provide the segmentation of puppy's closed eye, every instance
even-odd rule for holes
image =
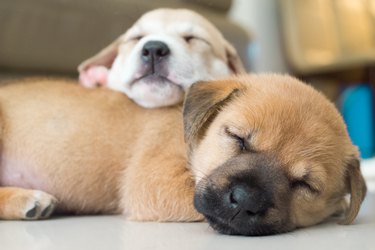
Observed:
[[[304,189],[310,192],[315,194],[319,194],[320,192],[317,188],[305,180],[303,179],[302,179],[291,180],[290,185],[291,189],[297,190],[300,189]]]
[[[257,151],[253,148],[251,144],[249,143],[248,138],[246,138],[242,136],[238,135],[235,133],[234,133],[227,128],[226,127],[225,131],[227,135],[233,139],[234,139],[238,146],[241,152],[245,152],[256,153]]]
[[[141,40],[144,36],[142,35],[136,35],[138,36],[133,36],[126,40],[126,42],[137,42]]]
[[[183,38],[184,39],[186,43],[191,44],[194,42],[202,42],[209,46],[211,46],[211,44],[205,39],[204,38],[193,35],[184,35]]]
[[[195,36],[191,35],[185,35],[187,36],[183,36],[184,40],[188,43],[190,43],[193,39],[197,39]]]

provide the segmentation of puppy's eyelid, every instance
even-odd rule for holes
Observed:
[[[142,39],[144,36],[142,35],[136,35],[138,36],[133,36],[128,39],[127,40],[126,42],[134,41],[138,41]]]
[[[320,190],[319,190],[314,186],[309,183],[304,179],[295,179],[290,182],[290,187],[293,189],[304,188],[310,191],[315,194],[320,194]]]
[[[209,46],[212,47],[212,45],[205,39],[204,38],[193,35],[184,35],[182,36],[184,40],[188,43],[189,43],[193,40],[195,40],[200,41],[205,43]]]
[[[186,42],[189,42],[194,39],[198,39],[198,38],[192,35],[184,35],[183,38]]]
[[[244,137],[240,136],[233,132],[229,130],[230,129],[226,127],[225,129],[225,133],[236,140],[241,150],[241,151],[245,152],[256,153],[258,152],[253,148],[249,142],[250,138],[251,140],[251,135]]]

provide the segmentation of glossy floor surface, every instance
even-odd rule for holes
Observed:
[[[302,229],[289,233],[275,236],[257,237],[226,236],[217,234],[205,223],[143,223],[129,222],[120,216],[98,216],[54,218],[46,221],[0,221],[0,250],[7,250],[118,250],[122,249],[131,250],[146,249],[159,250],[196,250],[211,249],[215,250],[228,249],[244,249],[249,250],[264,249],[321,249],[338,249],[343,250],[348,249],[375,250],[375,160],[364,161],[364,171],[369,187],[369,192],[358,217],[353,226],[343,226],[330,222],[310,228]]]

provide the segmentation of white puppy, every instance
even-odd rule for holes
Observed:
[[[99,84],[106,85],[110,88],[124,93],[138,104],[147,108],[153,108],[173,105],[181,102],[187,89],[196,81],[208,80],[232,74],[236,74],[246,72],[235,50],[215,27],[203,17],[192,11],[184,9],[158,9],[144,14],[128,31],[93,57],[83,62],[78,69],[80,73],[80,82],[87,87],[93,87]]]

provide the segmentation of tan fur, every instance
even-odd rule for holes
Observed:
[[[103,89],[89,90],[64,80],[52,80],[44,79],[9,85],[0,89],[0,106],[3,112],[0,123],[3,128],[0,174],[0,186],[10,186],[15,185],[28,189],[44,190],[58,199],[57,211],[80,213],[124,213],[132,219],[143,220],[178,221],[197,220],[202,219],[192,206],[193,188],[193,180],[186,166],[186,157],[182,132],[182,119],[179,107],[148,110],[139,107],[122,94]],[[0,213],[1,218],[5,219],[17,217]],[[7,190],[0,188],[0,195]]]
[[[28,202],[15,202],[13,197],[26,195],[30,198],[32,189],[44,191],[40,196],[52,203],[57,199],[57,210],[78,213],[123,213],[131,219],[165,221],[193,221],[203,219],[193,208],[194,180],[198,184],[219,166],[238,154],[237,144],[228,135],[228,131],[249,138],[249,142],[257,152],[272,160],[272,166],[289,179],[300,178],[307,172],[309,184],[318,192],[313,193],[303,189],[287,191],[290,201],[287,230],[318,223],[335,213],[347,210],[346,218],[342,223],[350,224],[357,214],[367,189],[360,173],[357,148],[351,143],[343,120],[332,103],[310,87],[291,77],[276,75],[252,75],[212,82],[194,84],[187,96],[184,108],[185,137],[189,146],[191,172],[187,166],[181,110],[179,106],[157,109],[143,109],[121,94],[104,89],[88,90],[64,80],[32,80],[0,88],[0,125],[2,129],[1,143],[0,190],[0,219],[24,219]],[[278,221],[281,215],[276,209],[271,209],[268,215],[270,221]],[[351,193],[351,203],[348,209],[344,199],[346,193]],[[288,190],[288,183],[277,183],[279,190]],[[229,180],[220,177],[216,185],[227,185]],[[42,213],[31,218],[42,218]],[[228,172],[237,171],[235,167]],[[17,189],[8,189],[15,185]]]
[[[53,211],[57,200],[52,196],[43,192],[36,190],[25,189],[13,187],[2,187],[0,194],[0,218],[5,219],[11,220],[18,219],[43,219],[49,217]],[[29,217],[26,217],[26,213],[33,208],[35,209],[35,214]]]
[[[346,193],[352,193],[351,205],[347,212],[346,218],[343,223],[348,224],[352,222],[357,214],[366,192],[366,187],[359,169],[358,150],[351,142],[342,118],[334,106],[322,95],[310,87],[289,76],[271,75],[250,75],[213,82],[209,82],[193,85],[186,98],[184,114],[185,132],[191,156],[191,167],[195,177],[197,185],[202,189],[207,185],[212,185],[214,189],[223,188],[228,185],[227,175],[237,171],[246,166],[232,166],[227,173],[220,175],[216,172],[214,177],[210,177],[217,168],[239,155],[237,142],[226,131],[247,139],[256,154],[263,154],[277,159],[278,171],[287,175],[289,180],[297,180],[308,177],[309,185],[316,190],[319,194],[312,193],[303,188],[290,191],[289,228],[309,226],[320,222],[330,215],[344,211],[347,207],[344,197]],[[288,183],[282,183],[281,186],[288,186]],[[356,160],[356,164],[351,163]]]

